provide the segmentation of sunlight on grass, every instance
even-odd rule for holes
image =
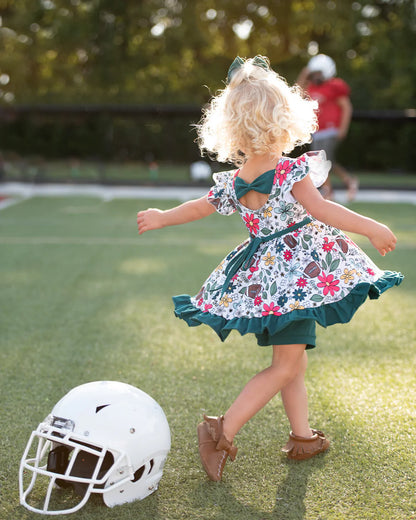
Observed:
[[[165,262],[161,260],[156,258],[148,260],[143,260],[139,258],[124,261],[120,266],[120,271],[124,273],[134,275],[153,274],[157,274],[165,270],[167,266]]]

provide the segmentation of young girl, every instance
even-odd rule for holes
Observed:
[[[380,270],[341,230],[363,234],[383,256],[395,248],[396,238],[387,226],[323,199],[316,187],[324,183],[330,167],[324,153],[305,154],[295,159],[284,156],[297,145],[308,142],[316,127],[316,102],[304,98],[299,88],[291,88],[270,68],[267,58],[257,57],[245,60],[237,57],[229,69],[226,88],[213,98],[198,127],[200,149],[214,154],[222,162],[233,162],[239,169],[214,174],[215,185],[206,196],[165,211],[150,209],[137,213],[139,233],[200,219],[217,211],[224,216],[238,211],[249,233],[249,238],[230,253],[207,279],[196,296],[182,295],[174,297],[175,313],[192,327],[203,323],[212,327],[223,341],[234,328],[242,334],[254,333],[260,346],[272,345],[272,364],[251,379],[225,414],[217,417],[205,416],[198,428],[199,447],[202,464],[210,479],[220,481],[228,455],[234,461],[237,450],[232,441],[242,426],[280,391],[291,429],[288,443],[283,449],[291,459],[306,459],[326,450],[330,444],[321,431],[310,428],[308,421],[307,396],[304,380],[307,362],[306,349],[314,347],[316,342],[315,327],[348,322],[367,297],[376,298],[387,289],[400,283],[403,277],[400,273]]]

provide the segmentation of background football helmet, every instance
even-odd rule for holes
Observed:
[[[32,433],[21,461],[19,473],[20,502],[29,510],[40,513],[53,515],[76,512],[87,502],[91,494],[101,494],[105,504],[109,507],[145,498],[157,489],[171,444],[170,430],[165,414],[157,402],[146,393],[128,384],[110,381],[101,381],[84,384],[73,389],[54,406],[51,413]]]
[[[308,68],[309,73],[317,72],[321,72],[324,80],[328,80],[336,75],[336,65],[333,59],[328,56],[324,54],[318,54],[310,59],[307,65],[307,70]]]

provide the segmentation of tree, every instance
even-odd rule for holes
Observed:
[[[414,105],[414,85],[416,77],[416,62],[412,55],[416,38],[416,19],[414,2],[410,0],[370,0],[365,5],[357,1],[281,0],[266,0],[243,3],[239,0],[122,0],[0,0],[0,13],[2,24],[0,28],[0,98],[3,103],[77,102],[88,103],[104,102],[119,103],[203,103],[211,94],[203,85],[209,85],[211,91],[222,87],[228,65],[236,55],[249,56],[260,54],[268,55],[274,67],[292,82],[309,57],[318,51],[330,54],[336,61],[340,72],[352,86],[355,106],[385,108],[406,108]]]

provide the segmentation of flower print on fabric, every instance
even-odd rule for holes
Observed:
[[[300,166],[301,164],[306,162],[306,155],[304,154],[299,157],[298,157],[296,161],[296,165]]]
[[[213,175],[213,178],[216,184],[208,191],[207,200],[215,207],[217,212],[223,215],[230,215],[236,211],[237,207],[230,192],[229,172],[220,172]]]
[[[305,307],[301,305],[299,301],[294,302],[296,303],[290,304],[291,311],[292,310],[303,310],[304,308]]]
[[[307,284],[307,280],[304,278],[300,278],[296,281],[296,285],[299,287],[305,287]]]
[[[289,265],[287,272],[286,270],[286,275],[288,279],[292,280],[303,274],[300,262],[291,262]],[[298,284],[298,282],[295,283]]]
[[[266,266],[274,265],[275,261],[275,256],[272,256],[270,252],[270,250],[265,257],[262,258]]]
[[[248,230],[249,230],[250,234],[257,234],[259,230],[259,218],[256,218],[254,214],[252,214],[246,213],[243,219],[245,223]]]
[[[287,160],[279,162],[276,168],[275,179],[279,180],[278,181],[279,186],[283,186],[282,185],[286,180],[289,173],[292,169],[292,167],[293,163],[288,159]]]
[[[340,277],[340,279],[344,281],[345,284],[349,284],[348,283],[353,281],[355,277],[356,276],[360,276],[360,273],[357,273],[355,269],[350,270],[346,268],[345,267],[344,272]]]
[[[284,253],[284,259],[287,261],[291,260],[293,258],[293,254],[290,250],[286,250]]]
[[[230,298],[227,294],[223,296],[220,301],[219,304],[224,306],[224,307],[228,308],[229,304],[232,302],[232,298]]]
[[[263,307],[262,315],[264,316],[273,315],[279,316],[282,314],[279,312],[279,308],[281,308],[272,302],[269,304],[264,304]]]
[[[328,293],[330,293],[332,297],[333,296],[335,292],[339,291],[340,290],[339,286],[338,288],[339,280],[334,279],[334,275],[330,274],[327,276],[323,272],[322,276],[318,276],[319,281],[321,282],[317,284],[317,287],[319,287],[323,288],[323,293],[325,297]]]
[[[280,201],[278,205],[274,210],[274,212],[280,216],[280,220],[284,222],[286,222],[294,216],[294,212],[292,210],[294,206],[295,205],[291,203],[287,203],[284,201]]]
[[[273,186],[265,204],[259,210],[251,210],[241,204],[236,196],[233,181],[236,170],[214,174],[215,183],[208,195],[208,201],[213,204],[219,213],[229,216],[237,210],[249,238],[230,252],[205,281],[197,296],[188,300],[194,312],[198,312],[205,317],[201,322],[212,324],[209,320],[231,323],[234,319],[246,322],[255,319],[257,323],[265,323],[265,329],[278,327],[282,320],[285,325],[295,316],[300,316],[320,310],[324,313],[339,302],[343,302],[351,293],[364,284],[372,285],[384,276],[385,272],[379,269],[351,239],[341,231],[314,219],[291,194],[294,184],[309,175],[316,186],[324,180],[330,165],[322,154],[316,153],[312,156],[305,154],[296,159],[284,158],[279,161],[276,167]],[[251,256],[245,260],[230,279],[228,266],[249,249]],[[308,216],[311,222],[290,231],[291,227],[303,221]],[[224,335],[228,334],[230,328],[240,328],[231,324]],[[283,233],[275,237],[275,233]]]
[[[325,252],[330,252],[332,249],[335,243],[336,242],[331,241],[331,243],[328,238],[329,237],[325,237],[323,246],[322,247]]]
[[[301,301],[304,299],[305,299],[307,292],[302,290],[298,288],[294,290],[292,294],[295,299]]]

